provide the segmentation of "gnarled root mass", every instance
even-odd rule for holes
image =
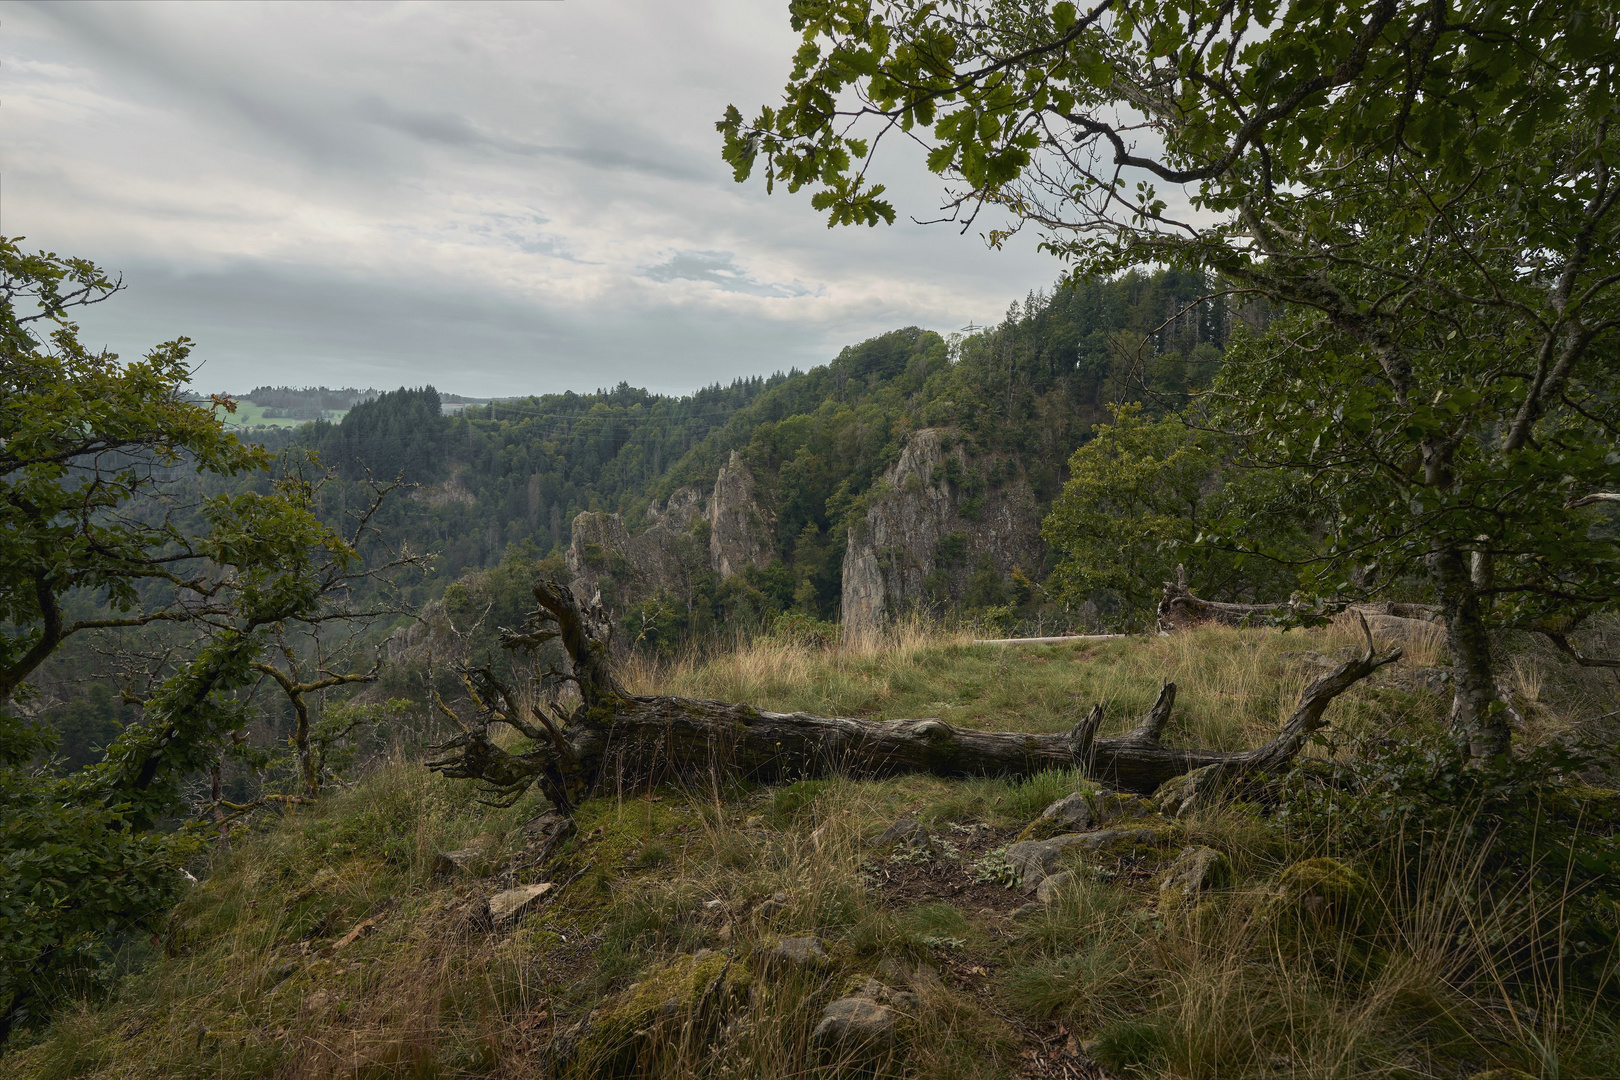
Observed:
[[[748,704],[627,693],[612,676],[607,635],[609,625],[598,602],[581,603],[564,584],[549,582],[534,587],[538,607],[522,631],[503,631],[506,647],[533,650],[546,640],[559,639],[569,658],[581,699],[568,715],[542,705],[527,706],[487,668],[463,667],[464,680],[478,716],[466,721],[440,701],[440,706],[461,728],[428,766],[450,777],[476,780],[495,800],[509,804],[533,784],[564,813],[597,790],[631,788],[675,778],[718,784],[734,779],[764,783],[831,774],[876,777],[917,771],[945,777],[1029,775],[1043,770],[1077,768],[1117,789],[1150,793],[1170,777],[1215,764],[1223,775],[1271,771],[1285,765],[1324,722],[1325,710],[1336,696],[1402,654],[1398,648],[1378,655],[1369,636],[1366,652],[1313,680],[1279,735],[1266,745],[1240,753],[1165,746],[1159,737],[1174,705],[1176,685],[1166,682],[1153,706],[1134,730],[1120,737],[1098,738],[1104,708],[1098,704],[1069,732],[1034,734],[964,730],[937,719],[874,721],[765,711]],[[489,731],[494,724],[507,724],[534,741],[533,749],[513,754],[495,744]]]

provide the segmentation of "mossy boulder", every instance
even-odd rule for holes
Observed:
[[[751,979],[746,967],[724,954],[706,950],[695,955],[679,957],[648,969],[637,983],[605,1000],[569,1033],[571,1072],[574,1076],[612,1077],[655,1072],[660,1049],[670,1043],[670,1034],[688,1027],[715,1027],[745,1002]]]
[[[1579,781],[1571,781],[1549,791],[1544,799],[1548,808],[1560,817],[1569,820],[1583,820],[1589,822],[1610,822],[1620,820],[1620,790],[1596,786]]]
[[[1183,818],[1214,804],[1220,800],[1228,788],[1223,765],[1216,764],[1207,766],[1173,777],[1162,784],[1154,791],[1152,801],[1158,812],[1169,818]]]
[[[1032,892],[1048,877],[1057,872],[1062,863],[1083,855],[1094,861],[1111,861],[1145,848],[1162,848],[1176,842],[1180,834],[1174,823],[1161,820],[1143,819],[1138,827],[1106,829],[1086,833],[1062,835],[1045,840],[1016,842],[1006,849],[1005,858],[1025,892]]]
[[[1377,899],[1373,887],[1363,875],[1343,861],[1320,856],[1289,866],[1279,877],[1265,911],[1283,941],[1308,949],[1326,948],[1324,955],[1362,965],[1372,958],[1371,938],[1377,927]]]

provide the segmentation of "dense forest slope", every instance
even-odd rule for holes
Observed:
[[[1001,325],[963,337],[905,328],[847,348],[827,366],[716,385],[677,399],[630,388],[499,401],[444,416],[437,391],[400,389],[357,404],[340,423],[317,422],[290,436],[259,436],[315,450],[344,480],[327,492],[333,512],[358,504],[363,481],[402,474],[419,487],[387,509],[382,528],[440,556],[418,599],[429,599],[463,571],[496,565],[514,548],[534,558],[568,552],[574,575],[601,586],[614,609],[655,641],[674,640],[724,621],[752,622],[789,609],[828,620],[930,604],[969,602],[980,607],[1017,604],[1047,569],[1037,525],[1062,483],[1065,460],[1111,401],[1141,398],[1171,406],[1204,377],[1225,341],[1231,314],[1195,277],[1169,272],[1066,284],[1012,305]],[[716,486],[730,476],[730,495]]]

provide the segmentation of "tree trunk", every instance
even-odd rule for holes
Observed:
[[[526,715],[515,691],[501,684],[489,668],[465,667],[466,683],[480,714],[469,723],[436,698],[440,709],[460,726],[460,732],[440,747],[445,755],[428,765],[450,777],[478,780],[497,801],[510,804],[534,783],[564,812],[595,791],[632,789],[664,780],[777,782],[830,774],[874,777],[916,772],[949,777],[1030,775],[1044,770],[1078,768],[1104,784],[1148,794],[1170,778],[1207,765],[1221,765],[1233,773],[1273,770],[1289,762],[1319,726],[1332,699],[1378,668],[1399,658],[1401,650],[1375,654],[1369,632],[1367,652],[1312,681],[1277,739],[1252,751],[1230,752],[1164,746],[1159,735],[1174,706],[1176,687],[1166,682],[1149,714],[1126,736],[1097,738],[1104,708],[1097,704],[1071,731],[1039,734],[982,732],[958,728],[934,718],[881,721],[768,712],[747,704],[626,693],[612,677],[600,604],[579,605],[567,587],[553,582],[534,587],[539,607],[524,632],[505,634],[507,647],[530,649],[559,636],[572,662],[582,701],[567,718],[541,706],[530,706]],[[536,741],[535,749],[517,755],[501,749],[488,735],[491,723],[506,723]]]
[[[1452,658],[1454,695],[1451,722],[1454,733],[1468,745],[1470,759],[1479,763],[1509,752],[1511,741],[1510,712],[1497,696],[1489,637],[1469,566],[1462,553],[1447,549],[1434,552],[1429,559],[1446,625],[1448,647]]]

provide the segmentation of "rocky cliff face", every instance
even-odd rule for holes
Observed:
[[[707,506],[707,519],[710,525],[709,547],[711,567],[724,579],[740,571],[750,563],[761,569],[768,565],[773,555],[771,523],[756,501],[752,474],[738,452],[733,450],[727,464],[721,468]]]
[[[987,566],[1004,577],[1016,567],[1028,574],[1039,572],[1047,552],[1039,534],[1040,514],[1035,495],[1015,462],[998,456],[971,456],[953,432],[945,429],[923,429],[910,436],[897,462],[887,470],[863,520],[852,529],[843,564],[842,620],[847,632],[869,632],[912,606],[933,601],[962,601],[975,572]]]
[[[664,505],[649,507],[650,526],[641,534],[630,535],[620,515],[584,511],[575,518],[567,562],[575,593],[588,597],[600,589],[610,610],[662,591],[678,596],[689,593],[696,576],[711,569],[725,579],[741,571],[749,562],[763,569],[775,554],[772,539],[774,523],[755,498],[754,479],[740,455],[733,451],[706,500],[698,487],[688,486],[675,490]]]

